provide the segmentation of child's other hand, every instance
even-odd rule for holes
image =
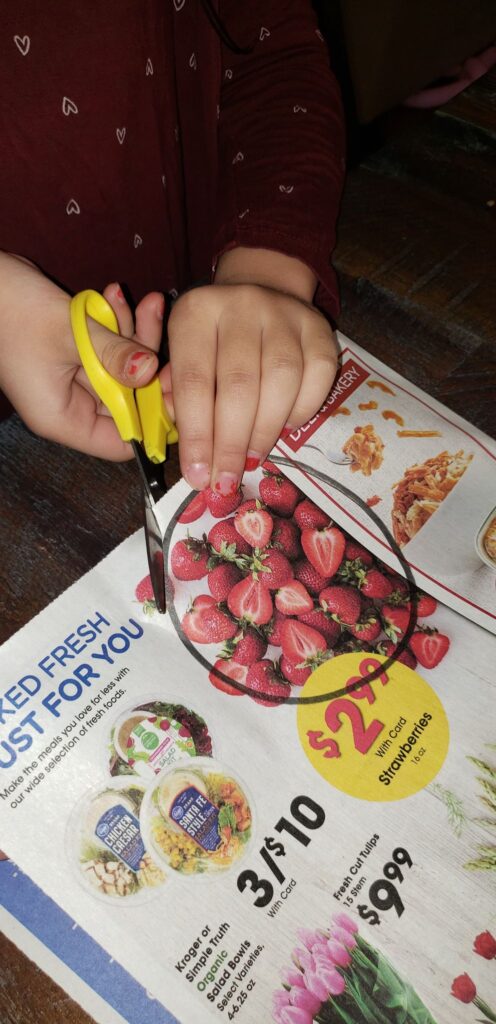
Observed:
[[[187,292],[176,302],[169,321],[169,341],[175,414],[180,438],[180,458],[183,475],[196,490],[210,485],[225,494],[237,488],[245,468],[253,469],[264,460],[285,427],[294,429],[305,422],[319,409],[328,394],[336,372],[337,348],[333,331],[323,316],[310,304],[317,284],[312,271],[300,261],[272,251],[238,248],[224,254],[219,263],[215,284]]]
[[[0,253],[0,386],[29,428],[44,437],[96,456],[113,460],[123,460],[132,457],[132,448],[121,440],[112,418],[92,390],[82,367],[72,333],[70,321],[70,297],[47,278],[31,263],[6,253]],[[99,359],[112,376],[131,387],[147,383],[158,369],[156,354],[161,340],[164,299],[160,293],[149,293],[137,307],[135,321],[118,285],[112,284],[103,293],[117,314],[120,334],[116,335],[95,323],[89,330]]]

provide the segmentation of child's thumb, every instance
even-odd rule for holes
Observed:
[[[158,368],[158,359],[156,353],[140,344],[106,332],[106,340],[100,339],[100,347],[95,336],[94,346],[101,362],[110,375],[121,383],[131,387],[136,387],[145,385],[152,379]]]

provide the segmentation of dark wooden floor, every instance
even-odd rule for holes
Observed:
[[[494,72],[440,111],[426,114],[406,110],[389,116],[378,129],[383,139],[349,174],[342,211],[336,260],[341,282],[343,306],[340,328],[364,347],[487,432],[496,433],[496,76]],[[139,525],[133,466],[104,465],[34,438],[15,419],[0,426],[1,501],[4,527],[0,540],[0,582],[3,596],[1,639],[5,639]],[[90,1019],[5,939],[0,939],[0,1024],[90,1024]],[[172,461],[167,471],[171,481],[178,473]]]

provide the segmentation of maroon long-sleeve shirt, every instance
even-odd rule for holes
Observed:
[[[98,288],[116,279],[127,286],[135,302],[152,288],[175,294],[191,284],[208,278],[219,254],[236,245],[271,248],[299,258],[314,268],[320,282],[318,301],[333,316],[337,310],[336,282],[330,263],[344,164],[343,128],[338,90],[309,0],[221,0],[214,5],[229,35],[249,52],[238,54],[221,42],[198,0],[8,0],[2,6],[0,44],[0,248],[30,258],[67,289]]]

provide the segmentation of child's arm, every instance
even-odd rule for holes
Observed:
[[[194,487],[203,487],[209,482],[225,491],[237,485],[248,453],[249,465],[265,457],[286,424],[296,427],[315,414],[332,384],[336,366],[336,347],[330,326],[312,304],[315,293],[327,312],[337,312],[337,288],[330,260],[344,168],[344,146],[341,107],[336,84],[329,70],[327,54],[309,0],[255,0],[242,6],[235,0],[222,0],[218,13],[230,34],[239,44],[256,44],[249,54],[236,55],[223,46],[222,86],[219,119],[219,173],[215,285],[185,294],[174,307],[169,327],[174,402],[179,429],[182,471]]]

